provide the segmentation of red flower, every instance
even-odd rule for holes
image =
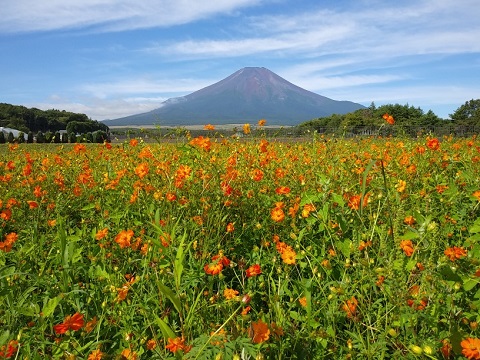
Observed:
[[[246,275],[247,277],[251,277],[259,275],[262,273],[261,268],[259,264],[255,264],[251,266],[246,270]]]
[[[83,314],[77,312],[74,315],[65,317],[63,323],[56,325],[53,327],[56,334],[64,334],[66,331],[71,330],[76,331],[80,329],[84,326],[84,321]]]
[[[7,345],[3,345],[0,349],[0,358],[9,358],[13,356],[17,351],[18,343],[18,341],[14,340],[10,340],[8,344]]]

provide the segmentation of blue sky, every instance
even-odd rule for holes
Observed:
[[[245,66],[266,67],[296,85],[336,100],[350,100],[367,106],[373,101],[377,105],[389,103],[407,104],[433,111],[445,119],[467,100],[480,98],[480,7],[477,0],[310,0],[68,0],[2,0],[0,22],[0,102],[47,109],[52,108],[84,113],[96,120],[111,119],[152,110],[167,98],[185,95],[218,81]]]

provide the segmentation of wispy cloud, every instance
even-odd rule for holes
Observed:
[[[120,31],[156,27],[164,27],[186,23],[221,13],[228,13],[240,8],[259,4],[262,0],[224,0],[208,1],[186,0],[86,0],[78,1],[50,0],[46,1],[30,0],[3,0],[1,5],[2,9],[2,14],[0,18],[0,32],[10,33],[15,32],[44,31],[76,28],[95,27],[100,31]]]

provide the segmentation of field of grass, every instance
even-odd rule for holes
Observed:
[[[308,141],[283,143],[261,136],[261,131],[242,139],[197,137],[178,144],[155,144],[136,139],[116,144],[3,145],[0,150],[0,359],[299,359],[480,359],[480,241],[480,140],[424,137],[415,139],[369,137],[353,139],[313,137]]]

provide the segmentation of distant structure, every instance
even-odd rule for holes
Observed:
[[[0,127],[0,131],[4,133],[5,137],[7,137],[10,132],[12,133],[15,138],[19,138],[18,137],[21,131],[16,129],[5,127]],[[27,140],[27,134],[24,133],[24,139]]]

